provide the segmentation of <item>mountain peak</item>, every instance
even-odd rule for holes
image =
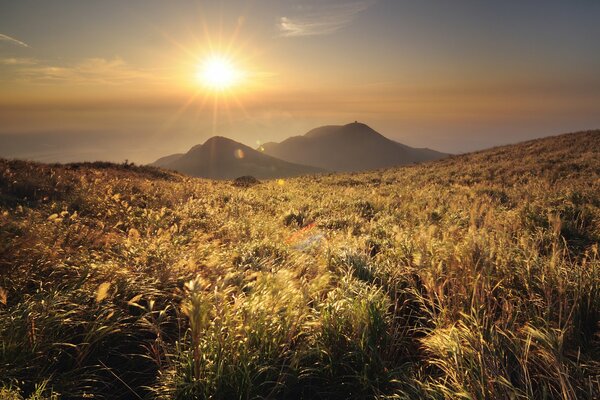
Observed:
[[[445,154],[430,150],[412,148],[387,138],[364,123],[356,121],[343,125],[331,125],[315,128],[302,136],[298,136],[287,139],[280,143],[271,143],[267,146],[263,146],[266,154],[291,162],[314,166],[333,171],[361,171],[389,167],[423,161],[433,160],[445,157]]]
[[[213,136],[204,142],[191,148],[187,153],[168,156],[157,160],[153,165],[175,170],[189,175],[217,179],[231,179],[245,175],[251,175],[257,178],[264,179],[295,176],[307,174],[323,172],[320,168],[296,164],[277,159],[257,151],[243,144],[222,136]]]
[[[212,136],[204,142],[203,146],[206,145],[216,145],[223,144],[232,145],[230,144],[239,145],[243,145],[229,138],[222,136]]]
[[[220,136],[218,135],[216,136],[212,136],[205,140],[204,144],[216,142],[214,143],[224,142],[222,143],[227,143],[236,142],[232,139],[230,139],[224,136]]]
[[[214,151],[215,148],[222,149],[220,148],[227,149],[235,147],[246,147],[246,146],[231,139],[221,136],[212,136],[203,143],[195,145],[186,153],[191,153],[204,152],[208,147]]]
[[[347,124],[341,127],[340,128],[340,133],[344,135],[361,136],[374,136],[383,138],[383,136],[379,133],[366,124],[355,121],[355,122]]]
[[[354,128],[364,128],[373,130],[369,126],[363,123],[356,121],[354,121],[343,126],[343,127]]]
[[[328,137],[332,138],[337,137],[343,138],[372,137],[378,137],[383,138],[383,136],[367,125],[357,121],[343,125],[328,125],[315,128],[306,133],[304,136],[308,138],[323,138]]]

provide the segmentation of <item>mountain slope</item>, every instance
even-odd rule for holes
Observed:
[[[446,154],[425,148],[413,148],[388,139],[365,124],[356,122],[341,126],[325,126],[314,129],[302,136],[295,136],[278,143],[271,142],[263,145],[264,153],[290,162],[299,163],[318,167],[333,171],[362,171],[408,164],[425,161],[436,160],[448,156]]]
[[[151,165],[156,166],[164,166],[168,164],[177,160],[183,156],[184,156],[184,153],[178,153],[174,154],[162,157],[153,162]]]
[[[379,397],[424,399],[439,398],[526,399],[545,392],[547,399],[600,399],[600,253],[600,130],[542,139],[448,158],[440,161],[357,174],[323,174],[241,187],[230,182],[191,178],[152,167],[105,163],[51,164],[0,160],[0,399],[47,398],[101,398],[118,400],[135,398],[244,398],[249,397],[335,400]]]
[[[265,179],[296,176],[313,173],[324,172],[320,169],[313,167],[291,163],[266,155],[238,142],[222,137],[216,136],[207,140],[204,144],[192,147],[186,154],[176,154],[160,158],[150,165],[174,170],[191,176],[218,179],[232,179],[244,175],[251,175],[258,178]]]

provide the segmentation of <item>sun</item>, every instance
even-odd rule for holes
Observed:
[[[229,89],[239,83],[242,75],[240,71],[236,67],[231,60],[222,56],[210,56],[199,65],[196,72],[196,79],[199,83],[212,90],[221,91]]]

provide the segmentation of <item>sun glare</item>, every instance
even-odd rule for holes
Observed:
[[[212,56],[200,64],[196,73],[196,78],[199,83],[213,90],[223,90],[228,89],[237,84],[241,78],[241,74],[230,60],[220,56]]]

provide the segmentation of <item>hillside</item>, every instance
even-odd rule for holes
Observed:
[[[227,138],[217,136],[209,139],[203,144],[192,147],[186,154],[176,154],[160,158],[151,165],[174,170],[191,176],[218,179],[231,179],[245,175],[249,175],[263,179],[288,177],[321,172],[319,168],[296,164],[280,160],[261,153],[245,145]]]
[[[264,153],[287,161],[306,165],[310,165],[332,171],[364,171],[439,159],[447,156],[447,154],[424,148],[420,149],[410,147],[388,139],[365,124],[356,122],[341,126],[325,126],[314,129],[302,136],[295,136],[287,139],[280,143],[267,143],[262,146]]]
[[[320,175],[264,182],[245,189],[229,182],[193,178],[156,168],[108,164],[50,165],[0,159],[0,398],[23,398],[188,399],[242,399],[265,398],[306,399],[456,399],[600,399],[600,254],[600,130],[552,137],[416,165],[364,173]]]

